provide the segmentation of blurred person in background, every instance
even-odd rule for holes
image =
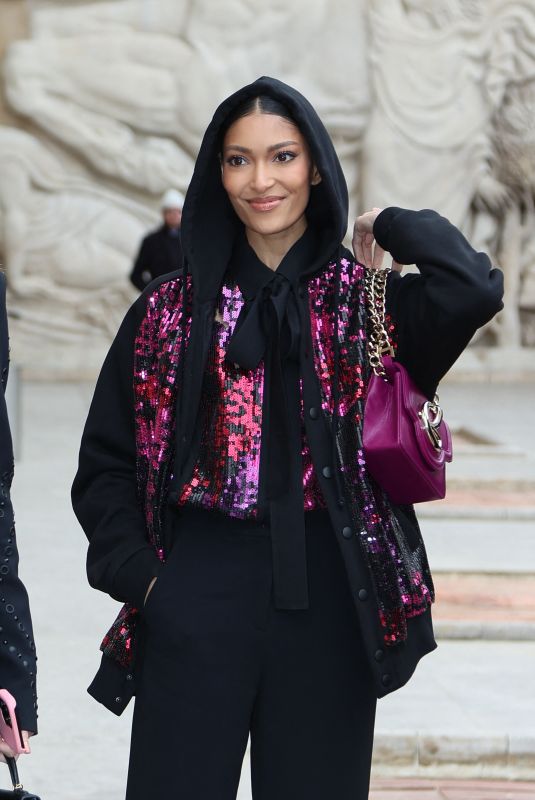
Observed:
[[[348,190],[333,143],[313,107],[300,93],[277,80],[263,77],[221,103],[204,136],[185,203],[182,230],[185,263],[183,269],[152,284],[129,310],[102,368],[82,438],[78,470],[72,493],[74,509],[89,539],[87,566],[90,584],[125,604],[102,644],[101,667],[88,691],[117,715],[135,695],[127,800],[161,796],[235,800],[249,734],[253,800],[364,800],[368,795],[376,700],[406,684],[420,659],[436,647],[431,618],[433,583],[413,506],[395,505],[368,473],[362,447],[362,421],[370,371],[367,354],[368,314],[364,281],[388,250],[396,267],[388,276],[386,303],[398,357],[428,398],[476,331],[502,308],[503,275],[446,220],[433,210],[372,209],[357,218],[354,244],[357,260],[342,244],[348,224]],[[417,263],[420,274],[400,275],[401,264]]]
[[[0,688],[7,689],[15,699],[17,718],[28,753],[30,752],[29,737],[37,732],[36,667],[36,658],[28,596],[25,588],[18,575],[18,555],[15,532],[14,515],[10,494],[13,472],[13,450],[5,397],[8,376],[9,348],[6,303],[6,277],[0,269],[0,376],[1,380],[0,403]],[[0,738],[0,759],[14,755],[9,746]]]
[[[159,229],[147,235],[143,240],[131,274],[130,279],[134,286],[141,291],[156,278],[181,268],[183,259],[180,230],[184,197],[177,189],[168,189],[162,197],[161,205],[163,224]]]

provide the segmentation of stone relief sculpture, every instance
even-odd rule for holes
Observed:
[[[5,93],[11,106],[31,123],[33,134],[0,127],[0,186],[1,224],[0,253],[7,266],[13,302],[29,337],[32,318],[50,321],[50,330],[83,332],[87,324],[104,345],[131,295],[126,276],[140,238],[158,217],[152,211],[161,192],[172,184],[185,191],[203,130],[221,97],[262,74],[272,74],[299,87],[316,103],[341,155],[351,194],[351,215],[368,206],[391,203],[413,207],[435,206],[505,267],[509,303],[497,323],[483,334],[483,343],[501,346],[535,344],[534,134],[531,123],[535,94],[535,11],[532,0],[335,0],[277,0],[261,6],[251,0],[160,0],[94,0],[72,3],[35,1],[31,7],[31,38],[11,43],[3,65]]]
[[[535,8],[530,0],[391,0],[370,0],[370,73],[375,96],[364,140],[362,198],[364,207],[392,202],[406,207],[436,207],[464,231],[476,247],[487,250],[506,272],[506,308],[490,326],[482,336],[498,346],[513,347],[532,343],[533,280],[535,236],[531,227],[534,190],[532,177],[533,135],[529,133],[535,87]]]
[[[121,318],[135,294],[127,279],[134,248],[148,227],[159,218],[139,203],[66,172],[61,161],[37,138],[17,129],[0,126],[0,251],[7,268],[11,294],[10,311],[14,316],[13,329],[23,341],[34,344],[33,353],[42,357],[43,341],[49,340],[60,345],[64,354],[66,345],[72,344],[74,350],[67,359],[73,368],[80,357],[91,360],[91,354],[83,351],[84,340],[95,340],[95,331],[101,331],[102,343],[114,335]],[[99,351],[94,360],[98,365]]]

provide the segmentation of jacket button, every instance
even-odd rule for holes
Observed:
[[[364,601],[368,600],[368,593],[366,589],[360,589],[358,592],[358,596],[359,600]]]
[[[386,688],[386,687],[390,686],[392,682],[392,678],[390,674],[386,673],[382,676],[381,681],[382,685]]]
[[[374,657],[377,662],[379,662],[383,661],[384,657],[384,652],[381,648],[375,651]]]
[[[133,679],[133,675],[129,673],[129,674],[126,675],[126,680],[128,681],[132,681]]]
[[[309,414],[310,418],[314,420],[318,419],[319,413],[318,414],[318,409],[315,407],[311,407],[309,410]]]
[[[122,701],[122,697],[118,696],[115,699],[115,703],[120,704]]]
[[[349,539],[353,536],[353,531],[351,527],[347,526],[345,526],[342,530],[342,535],[345,539]]]
[[[323,476],[328,479],[332,478],[332,470],[330,466],[327,466],[323,467],[322,472]]]

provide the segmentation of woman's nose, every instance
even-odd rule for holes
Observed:
[[[255,163],[254,170],[252,176],[251,186],[256,193],[262,194],[273,185],[274,181],[270,171],[269,166],[262,163]]]

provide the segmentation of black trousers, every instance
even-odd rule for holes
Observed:
[[[144,652],[138,675],[126,800],[168,799],[173,800],[235,800],[249,733],[251,737],[252,792],[254,800],[362,800],[367,799],[376,701],[341,556],[326,511],[306,514],[307,558],[310,604],[309,610],[275,611],[272,600],[272,561],[269,528],[264,524],[232,520],[212,513],[192,510],[175,516],[175,543],[166,565],[148,599],[144,614]]]

